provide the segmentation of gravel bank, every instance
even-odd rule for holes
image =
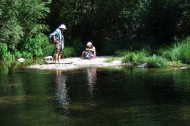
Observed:
[[[61,63],[59,64],[55,64],[55,61],[49,60],[51,61],[47,61],[47,63],[41,64],[37,64],[29,66],[27,69],[42,70],[67,70],[83,68],[95,67],[99,68],[97,67],[119,67],[129,65],[129,64],[122,63],[121,60],[116,60],[110,63],[107,63],[104,61],[108,59],[112,57],[101,56],[103,57],[98,57],[95,59],[90,59],[92,60],[87,59],[83,59],[82,61],[82,59],[78,57],[70,58],[61,59]]]

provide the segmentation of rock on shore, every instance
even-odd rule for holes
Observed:
[[[123,64],[120,60],[116,60],[110,63],[105,62],[105,60],[110,59],[108,58],[112,58],[108,56],[107,57],[103,56],[105,57],[98,57],[95,59],[82,59],[78,57],[71,58],[61,59],[61,63],[57,64],[56,65],[55,61],[45,61],[48,63],[41,64],[37,64],[29,66],[28,69],[45,70],[67,70],[83,68],[92,67],[118,67],[128,65],[124,63]]]

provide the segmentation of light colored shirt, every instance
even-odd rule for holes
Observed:
[[[56,40],[61,42],[62,46],[62,50],[64,47],[64,36],[59,28],[58,28],[51,34],[55,36]]]

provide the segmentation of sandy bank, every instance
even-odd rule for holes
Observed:
[[[129,65],[129,64],[122,63],[121,60],[116,60],[110,63],[104,62],[108,59],[112,57],[107,57],[103,56],[105,57],[101,56],[103,57],[98,57],[95,59],[90,59],[92,60],[87,59],[83,59],[83,61],[81,58],[77,57],[61,59],[61,63],[59,64],[55,64],[55,61],[49,60],[51,61],[47,61],[47,63],[41,64],[37,64],[29,66],[27,69],[42,70],[67,70],[74,69],[94,67],[119,67]]]

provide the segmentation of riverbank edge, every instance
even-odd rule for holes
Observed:
[[[61,62],[56,64],[55,61],[51,60],[46,60],[46,63],[41,64],[37,64],[31,65],[25,69],[36,70],[71,70],[83,68],[90,68],[94,67],[99,68],[114,67],[118,67],[131,66],[131,64],[127,63],[122,63],[121,58],[118,57],[117,60],[112,61],[114,62],[104,62],[107,60],[113,57],[111,56],[98,56],[97,58],[93,59],[82,59],[78,57],[67,58],[61,59]]]

